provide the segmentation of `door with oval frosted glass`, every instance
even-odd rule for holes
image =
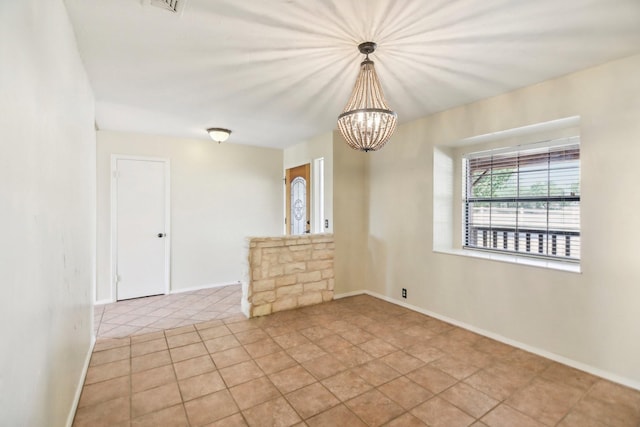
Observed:
[[[298,235],[310,233],[310,163],[292,168],[286,170],[286,217],[285,219],[287,234]]]

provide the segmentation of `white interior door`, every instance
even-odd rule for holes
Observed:
[[[168,196],[168,161],[158,160],[126,159],[117,158],[115,162],[116,199],[115,214],[115,266],[116,299],[120,300],[166,293],[168,289],[168,253],[169,253],[167,200]]]

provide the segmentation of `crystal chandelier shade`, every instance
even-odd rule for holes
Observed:
[[[366,152],[378,150],[384,146],[394,132],[397,122],[397,114],[389,108],[385,100],[380,83],[374,68],[374,62],[368,59],[368,54],[374,52],[376,45],[372,42],[361,43],[359,48],[362,53],[367,55],[366,59],[361,63],[360,71],[350,98],[342,113],[338,118],[338,128],[347,142],[352,148]]]

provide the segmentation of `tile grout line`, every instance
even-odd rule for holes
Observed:
[[[189,427],[192,424],[186,409],[186,403],[184,399],[183,393],[181,388],[175,367],[175,363],[173,359],[173,356],[169,347],[168,338],[165,331],[163,331],[164,337],[167,344],[167,350],[169,355],[169,359],[171,363],[171,366],[173,374],[180,397],[181,404],[184,415]]]
[[[133,344],[130,336],[129,339],[129,418],[129,423],[131,423],[133,416]]]
[[[561,424],[563,420],[569,416],[574,410],[578,405],[580,403],[585,399],[592,390],[601,379],[597,379],[599,380],[593,382],[582,394],[577,400],[564,415],[556,424],[557,425]],[[591,420],[598,422],[598,420],[595,420],[588,415],[581,412],[580,413],[584,416]]]

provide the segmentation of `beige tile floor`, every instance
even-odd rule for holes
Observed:
[[[240,308],[241,288],[239,284],[169,295],[164,295],[128,300],[109,304],[96,306],[94,312],[94,325],[97,338],[116,338],[155,332],[216,319],[226,319],[241,316]]]
[[[220,313],[212,320],[173,328],[135,335],[122,338],[100,338],[96,344],[73,426],[361,426],[489,426],[504,427],[555,426],[569,427],[640,426],[640,393],[369,296],[357,296],[248,321],[229,310],[202,309]],[[166,299],[176,300],[176,304],[161,305],[168,311],[192,310],[194,305],[220,292],[220,301],[239,300],[238,286],[193,296],[155,298],[153,303]],[[103,315],[120,309],[106,307]],[[128,307],[137,303],[116,303]]]

